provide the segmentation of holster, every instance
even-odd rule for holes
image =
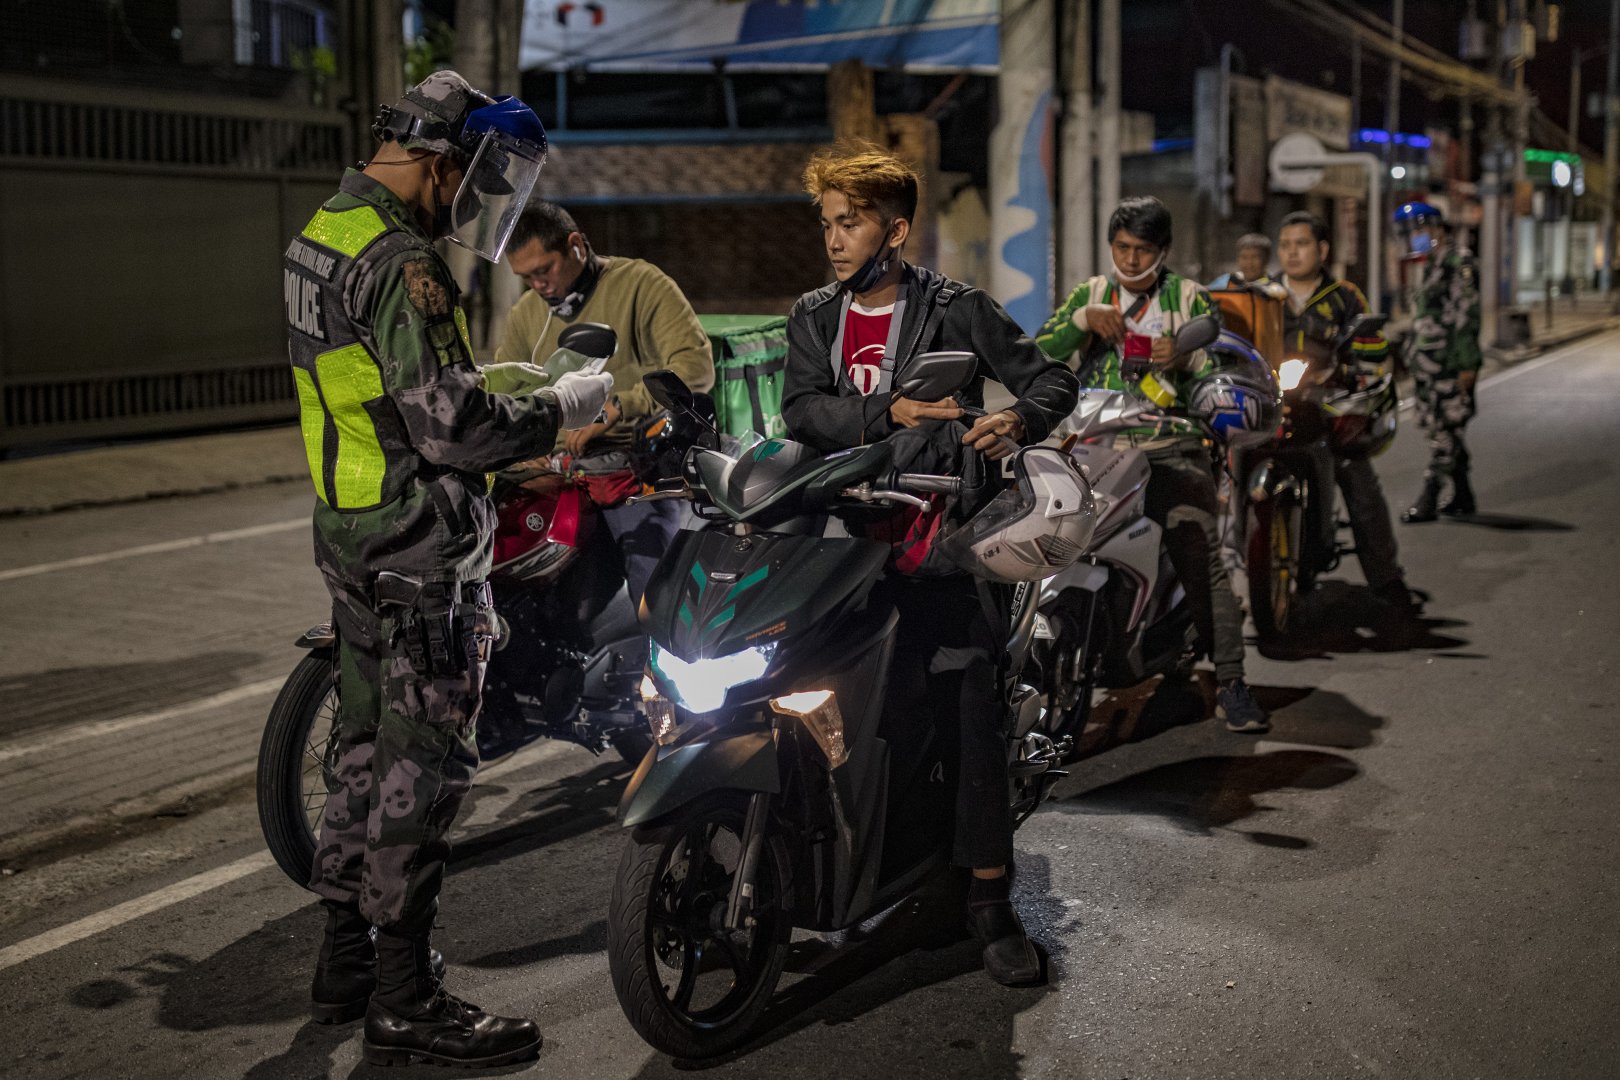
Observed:
[[[403,649],[414,670],[424,678],[454,677],[465,673],[481,650],[478,640],[478,608],[492,608],[488,583],[426,582],[392,571],[381,571],[378,576],[375,589],[377,608],[393,623],[389,644]]]

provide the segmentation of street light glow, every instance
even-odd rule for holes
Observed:
[[[1557,160],[1552,163],[1551,172],[1553,182],[1556,187],[1563,188],[1570,186],[1573,178],[1573,171],[1570,163],[1564,160]]]
[[[1400,180],[1405,178],[1408,173],[1404,165],[1397,165],[1391,168],[1390,173],[1391,177],[1396,180]]]

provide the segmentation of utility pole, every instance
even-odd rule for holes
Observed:
[[[1620,0],[1611,0],[1607,78],[1605,102],[1604,179],[1603,213],[1601,229],[1603,260],[1600,273],[1600,292],[1613,304],[1613,280],[1616,174],[1620,161]]]
[[[1095,273],[1094,208],[1094,122],[1091,47],[1091,0],[1074,0],[1060,7],[1068,11],[1066,32],[1067,54],[1065,97],[1062,121],[1059,213],[1062,225],[1059,294]]]
[[[1483,169],[1480,188],[1482,210],[1479,234],[1479,265],[1481,269],[1481,320],[1482,334],[1489,342],[1497,339],[1503,287],[1503,266],[1502,243],[1504,211],[1502,195],[1504,182],[1503,167],[1506,152],[1500,107],[1487,103],[1486,132],[1482,157]]]
[[[522,19],[522,0],[459,0],[456,13],[456,31],[453,53],[454,66],[476,88],[493,95],[518,93],[518,51]],[[507,316],[522,294],[522,283],[503,266],[489,266],[463,248],[451,246],[446,259],[464,290],[472,291],[475,300],[469,313],[475,348],[481,357],[491,356],[501,336]],[[470,289],[479,275],[486,275],[486,289]]]
[[[1034,333],[1053,309],[1053,193],[1040,150],[1050,131],[1057,51],[1052,38],[1056,15],[1056,0],[1000,0],[1000,74],[997,80],[997,120],[990,137],[991,291],[1025,332]]]
[[[1385,126],[1390,138],[1384,143],[1384,157],[1387,166],[1393,156],[1395,147],[1394,136],[1399,129],[1400,115],[1401,65],[1397,54],[1390,61],[1385,118]],[[1404,0],[1394,0],[1392,15],[1393,34],[1392,39],[1396,50],[1402,48],[1404,35]]]
[[[1097,64],[1101,95],[1101,108],[1097,120],[1097,223],[1096,236],[1098,269],[1106,269],[1112,266],[1107,230],[1108,220],[1120,200],[1120,140],[1122,76],[1121,0],[1099,0]]]

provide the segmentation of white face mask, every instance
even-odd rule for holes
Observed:
[[[1161,252],[1160,256],[1147,269],[1136,275],[1127,275],[1120,267],[1116,260],[1111,256],[1117,278],[1122,286],[1133,291],[1138,291],[1130,285],[1133,282],[1143,286],[1150,285],[1157,275],[1165,260],[1165,253]]]

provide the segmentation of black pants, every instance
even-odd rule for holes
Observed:
[[[1388,507],[1378,477],[1369,458],[1340,458],[1335,464],[1335,478],[1344,498],[1363,575],[1370,588],[1377,589],[1403,580],[1404,574],[1397,560],[1397,544]]]
[[[941,578],[892,578],[887,586],[900,613],[890,677],[890,701],[903,708],[915,703],[927,711],[938,737],[956,742],[946,748],[956,767],[954,866],[985,869],[1012,864],[1013,855],[1005,708],[1001,700],[999,664],[1006,645],[1005,614],[998,614],[993,627],[973,578],[961,575]],[[1001,613],[1006,609],[1004,590],[992,586]]]
[[[1183,586],[1202,649],[1211,656],[1217,680],[1223,683],[1244,677],[1245,646],[1242,631],[1242,617],[1222,556],[1217,518],[1219,510],[1214,471],[1208,454],[1201,446],[1150,452],[1151,475],[1147,486],[1145,513],[1164,529],[1163,545]]]
[[[620,552],[631,603],[638,607],[658,561],[673,543],[681,525],[681,503],[677,500],[661,500],[633,504],[623,503],[602,510],[602,518]]]

